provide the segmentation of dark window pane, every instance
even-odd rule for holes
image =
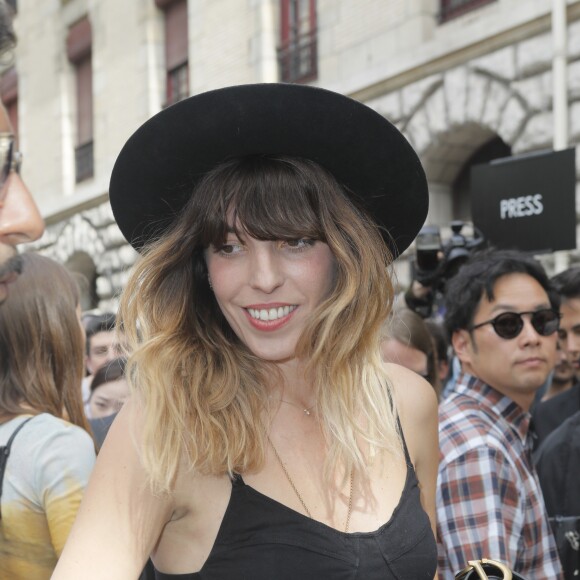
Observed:
[[[187,62],[167,72],[167,101],[166,105],[169,105],[179,101],[185,98],[189,95],[188,80],[189,75],[188,72],[188,65]]]
[[[94,172],[93,149],[93,142],[75,147],[75,169],[76,181],[77,183],[93,176]]]
[[[91,56],[78,63],[75,69],[76,75],[77,97],[77,145],[81,145],[93,141],[93,106],[92,83],[92,67]]]

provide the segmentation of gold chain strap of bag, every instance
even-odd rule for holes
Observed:
[[[505,565],[497,561],[486,559],[468,561],[468,566],[464,569],[455,575],[455,580],[526,580],[521,576],[513,572]]]

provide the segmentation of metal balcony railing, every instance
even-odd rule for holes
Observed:
[[[440,0],[439,23],[442,23],[462,15],[470,11],[492,2],[496,2],[498,0]]]
[[[281,82],[305,82],[316,79],[318,73],[317,68],[317,31],[313,30],[305,34],[295,36],[292,40],[279,47],[278,52],[278,60]]]
[[[75,174],[77,183],[93,176],[94,172],[93,141],[77,146],[75,149]]]

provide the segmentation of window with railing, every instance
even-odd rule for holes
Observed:
[[[281,10],[280,45],[278,49],[278,59],[281,82],[305,82],[316,79],[318,74],[317,34],[316,21],[316,0],[281,0]]]
[[[164,106],[168,106],[189,96],[188,31],[188,7],[187,0],[155,0],[157,7],[163,10],[165,35],[165,56],[166,90]]]
[[[94,176],[94,167],[93,118],[93,85],[92,56],[92,28],[89,20],[86,16],[71,27],[67,37],[67,56],[74,68],[74,73],[76,93],[76,134],[75,157],[75,178],[77,183]]]
[[[439,22],[442,23],[457,17],[485,5],[493,2],[497,2],[497,0],[440,0]]]

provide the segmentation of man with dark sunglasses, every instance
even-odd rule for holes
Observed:
[[[446,580],[473,560],[488,558],[500,561],[523,576],[540,580],[557,580],[563,578],[555,542],[548,521],[541,492],[531,459],[532,441],[530,409],[537,391],[544,383],[555,363],[557,334],[559,323],[559,297],[553,290],[541,264],[521,252],[487,250],[473,255],[447,285],[445,324],[462,371],[451,393],[440,405],[440,462],[437,495],[437,510],[440,577]]]
[[[9,284],[16,279],[21,270],[21,263],[16,250],[18,244],[34,241],[40,237],[44,230],[44,224],[37,207],[29,191],[19,175],[21,156],[15,149],[14,142],[15,138],[8,114],[0,101],[0,303],[4,301],[9,291]],[[15,38],[12,27],[10,8],[6,4],[4,0],[0,0],[0,58],[14,48]]]

